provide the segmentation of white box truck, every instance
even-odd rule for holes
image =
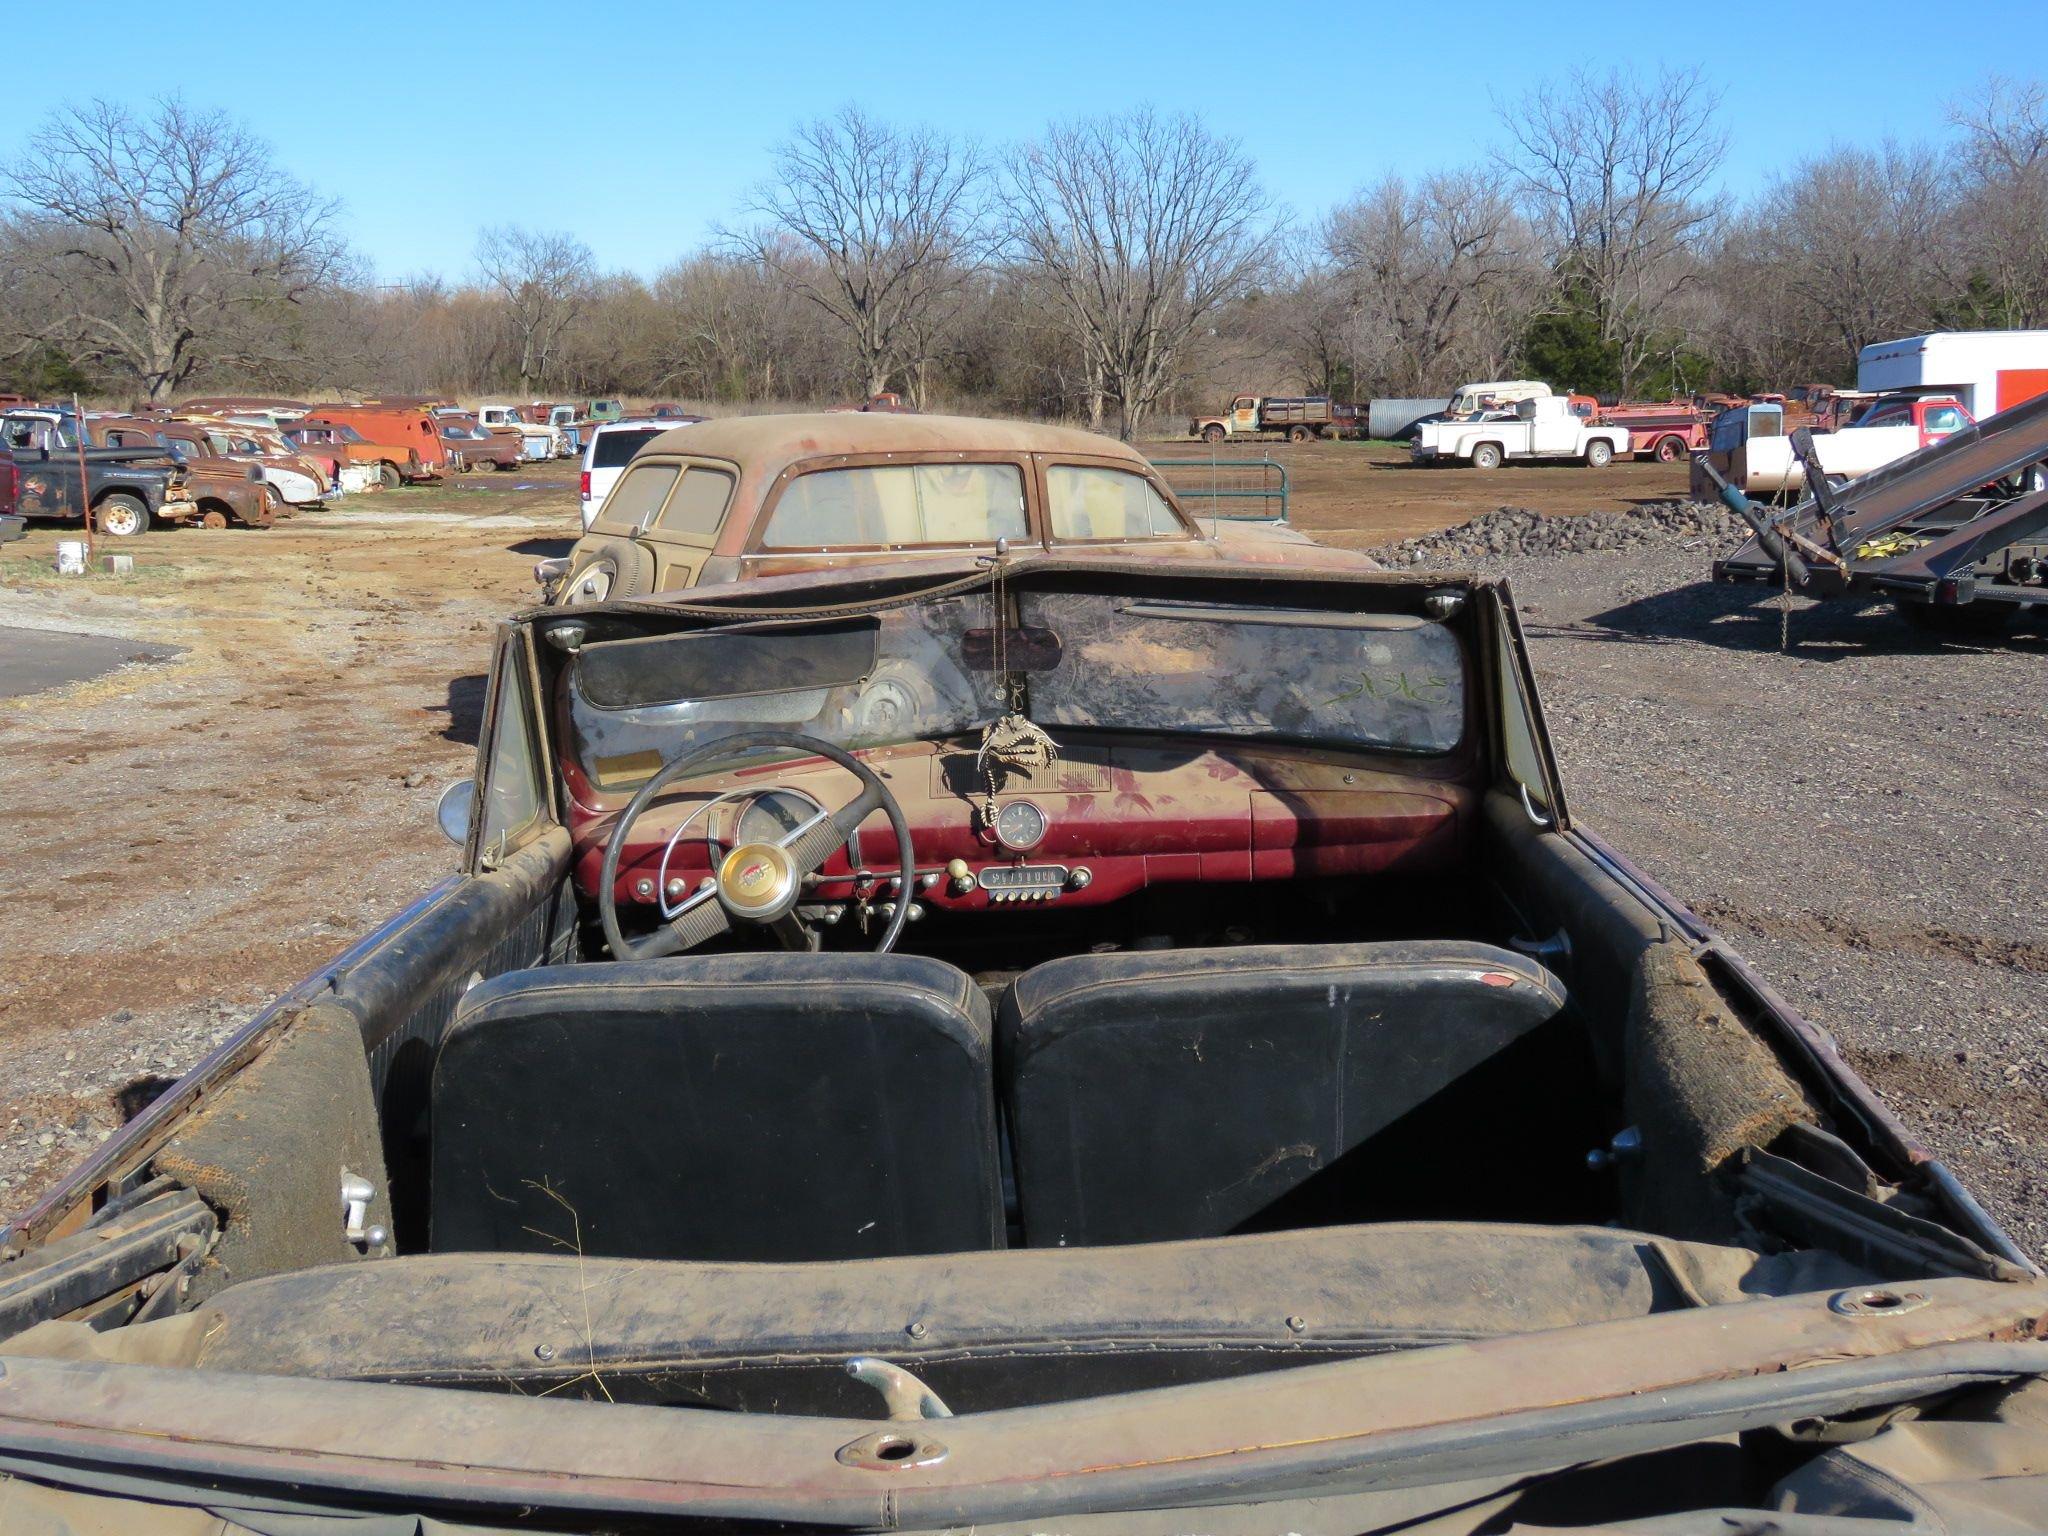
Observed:
[[[1944,394],[1956,397],[1974,419],[1980,420],[2048,392],[2048,329],[1935,333],[1872,344],[1860,350],[1858,361],[1858,389],[1885,393]]]

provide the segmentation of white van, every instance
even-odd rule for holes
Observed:
[[[583,454],[579,493],[582,524],[587,531],[609,491],[633,456],[644,446],[663,433],[692,423],[675,420],[635,419],[600,423],[587,429],[590,438]]]

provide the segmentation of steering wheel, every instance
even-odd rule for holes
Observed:
[[[915,862],[908,826],[894,794],[873,771],[840,748],[799,732],[754,730],[723,737],[664,765],[643,785],[619,815],[606,847],[598,892],[601,921],[611,953],[618,959],[654,959],[694,948],[743,924],[789,930],[805,876],[815,872],[835,850],[848,844],[859,825],[879,809],[888,817],[899,849],[899,879],[894,909],[875,947],[877,953],[891,950],[903,929],[915,888]],[[672,907],[664,905],[664,925],[642,940],[627,940],[619,927],[615,895],[618,867],[632,827],[662,790],[708,762],[767,748],[788,748],[824,758],[850,771],[863,785],[859,795],[835,812],[821,811],[775,842],[755,841],[734,846],[721,861],[715,875]]]

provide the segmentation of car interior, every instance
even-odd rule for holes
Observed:
[[[1077,573],[804,617],[652,606],[550,611],[507,632],[487,720],[471,845],[489,873],[342,966],[286,1035],[155,1162],[223,1204],[227,1229],[197,1288],[208,1322],[197,1362],[211,1367],[803,1414],[871,1414],[879,1405],[845,1362],[869,1354],[902,1364],[959,1411],[1092,1395],[1930,1273],[1998,1275],[2004,1262],[1956,1230],[1795,1040],[1771,1032],[1747,971],[1668,914],[1631,869],[1555,829],[1563,813],[1509,608],[1484,584],[1263,582]],[[350,1246],[304,1217],[322,1183],[290,1186],[281,1145],[343,1147],[374,1226]],[[236,1182],[260,1145],[273,1177]]]

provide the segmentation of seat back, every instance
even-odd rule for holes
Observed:
[[[905,955],[768,953],[535,969],[495,978],[464,997],[433,1066],[431,1244],[436,1251],[543,1251],[626,1257],[748,1261],[865,1258],[1002,1247],[1003,1226],[987,1004],[966,975],[942,962]]]
[[[1591,1118],[1590,1057],[1558,980],[1536,962],[1489,946],[1447,941],[1113,953],[1056,959],[1021,976],[999,1007],[998,1055],[1013,1140],[1022,1228],[1029,1247],[1201,1238],[1237,1232],[1393,1218],[1570,1220],[1591,1209],[1584,1155],[1599,1130]]]

